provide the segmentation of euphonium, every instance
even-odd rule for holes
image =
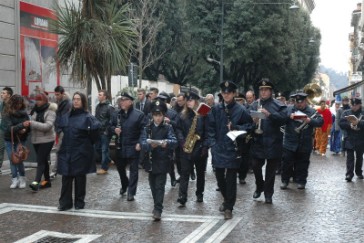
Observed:
[[[186,153],[192,153],[195,145],[197,141],[201,139],[199,135],[197,133],[196,135],[196,130],[198,118],[198,115],[195,111],[195,115],[193,119],[192,124],[187,135],[185,143],[183,147],[183,151]]]

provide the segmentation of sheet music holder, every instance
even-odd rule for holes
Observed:
[[[240,131],[237,130],[233,131],[229,131],[227,134],[228,137],[233,141],[235,141],[237,137],[241,136],[242,135],[248,133],[245,131]]]
[[[293,113],[293,119],[302,119],[307,118],[307,115],[304,113],[300,111],[295,111],[297,112]]]
[[[198,114],[202,116],[206,116],[211,109],[211,107],[204,103],[200,103],[196,111],[197,111]]]
[[[352,123],[358,120],[358,118],[354,115],[347,115],[349,116],[345,116],[346,120],[347,120],[351,123]]]
[[[165,140],[158,140],[148,139],[146,140],[148,144],[156,144],[154,145],[162,146],[165,142]]]
[[[266,119],[266,117],[264,113],[259,111],[255,111],[251,110],[250,112],[250,116],[253,118]]]

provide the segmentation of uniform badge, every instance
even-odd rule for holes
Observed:
[[[225,83],[225,87],[229,87],[229,82],[227,80]]]
[[[266,85],[266,81],[263,81],[262,84],[264,87]]]
[[[156,106],[158,106],[160,105],[159,101],[156,101],[155,105],[156,103]]]

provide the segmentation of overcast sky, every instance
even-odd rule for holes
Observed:
[[[311,18],[314,26],[320,29],[322,37],[322,40],[320,52],[321,64],[334,69],[340,72],[347,72],[349,69],[348,65],[349,53],[349,42],[348,37],[350,32],[354,32],[350,24],[352,11],[356,9],[356,5],[362,0],[315,0],[316,6],[311,15]]]

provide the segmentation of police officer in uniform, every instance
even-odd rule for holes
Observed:
[[[240,130],[248,131],[252,129],[252,120],[245,107],[237,103],[234,98],[236,94],[237,85],[230,81],[226,81],[220,84],[223,101],[213,107],[209,114],[208,133],[209,144],[211,148],[212,160],[218,185],[224,201],[219,210],[224,213],[225,219],[231,219],[234,205],[236,200],[237,185],[237,173],[240,167],[241,159],[241,151],[244,141],[244,137],[240,136],[234,141],[227,136],[227,132],[235,130]]]
[[[290,96],[295,102],[295,104],[288,107],[288,120],[285,126],[283,142],[283,155],[281,180],[282,182],[281,189],[287,189],[291,177],[294,177],[296,182],[298,183],[297,188],[300,189],[305,189],[308,173],[308,169],[310,162],[310,156],[312,151],[313,145],[312,135],[315,127],[320,127],[323,123],[323,119],[321,115],[317,113],[317,111],[309,106],[306,99],[307,95],[306,93],[298,93]],[[302,113],[306,115],[305,117]]]
[[[252,106],[252,111],[259,111],[264,115],[264,119],[255,117],[254,121],[256,125],[256,129],[253,135],[253,143],[251,148],[253,168],[256,181],[256,190],[253,195],[253,198],[256,199],[260,197],[262,192],[264,192],[266,203],[271,204],[274,191],[275,174],[277,165],[282,160],[282,140],[283,138],[280,130],[280,126],[284,125],[287,119],[287,106],[272,97],[274,85],[269,79],[263,79],[258,82],[259,92],[259,100],[255,101]],[[266,162],[267,161],[265,177],[265,180],[263,179],[262,168]]]
[[[344,147],[346,150],[347,156],[346,165],[347,163],[346,178],[346,182],[351,182],[354,175],[354,167],[355,169],[355,173],[359,179],[364,179],[362,171],[363,158],[364,146],[364,121],[363,119],[364,113],[362,109],[362,102],[360,98],[353,98],[351,101],[352,106],[350,110],[345,110],[342,115],[339,124],[341,129],[345,130],[347,133],[347,139],[345,140]],[[351,118],[350,120],[349,115]]]

